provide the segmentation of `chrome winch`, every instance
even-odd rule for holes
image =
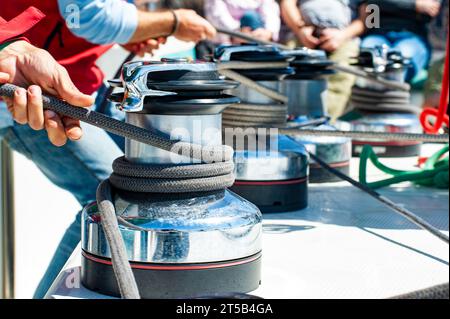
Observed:
[[[286,97],[280,93],[282,80],[287,76],[294,74],[294,70],[287,64],[293,58],[286,55],[275,46],[249,45],[219,47],[216,52],[215,59],[221,62],[276,63],[281,62],[284,66],[274,67],[233,70],[245,79],[239,87],[231,91],[241,99],[241,104],[234,105],[224,110],[223,124],[225,131],[225,142],[235,149],[235,168],[236,182],[231,189],[235,192],[258,206],[263,213],[287,212],[304,209],[307,205],[308,163],[309,159],[305,147],[287,136],[279,135],[276,128],[286,127],[287,113]],[[247,141],[239,146],[231,136],[236,136],[237,140]]]
[[[350,123],[352,130],[361,131],[403,133],[422,133],[422,129],[418,115],[420,111],[419,107],[411,104],[410,97],[410,92],[395,90],[387,90],[384,86],[359,78],[353,89],[350,104],[351,110],[340,119]],[[375,77],[382,78],[404,84],[404,78],[407,68],[411,67],[409,59],[404,58],[400,51],[391,50],[383,46],[370,49],[363,49],[354,64]],[[358,157],[362,150],[363,145],[367,144],[373,146],[374,150],[379,156],[390,157],[401,157],[416,156],[420,154],[421,142],[407,141],[396,142],[377,140],[354,140],[353,142],[353,154]]]
[[[296,118],[300,116],[306,116],[316,118],[326,116],[327,112],[326,110],[327,80],[327,76],[335,73],[335,70],[329,68],[333,63],[327,56],[325,51],[319,50],[313,50],[306,48],[300,48],[290,51],[285,51],[286,54],[295,58],[290,62],[290,66],[295,70],[295,73],[288,76],[281,83],[281,92],[288,97],[288,114],[290,118]]]
[[[222,187],[206,191],[201,188],[183,186],[197,169],[200,162],[182,154],[176,154],[129,139],[126,143],[125,157],[116,161],[110,181],[113,186],[113,200],[127,254],[142,298],[191,298],[232,293],[245,293],[255,290],[260,284],[262,216],[257,207]],[[126,121],[136,126],[158,133],[168,138],[199,145],[222,146],[222,112],[228,106],[239,102],[238,98],[223,92],[235,88],[239,83],[225,80],[219,75],[216,64],[200,62],[190,63],[184,60],[163,60],[159,62],[132,62],[124,65],[121,84],[116,80],[115,85],[124,87],[125,92],[114,96],[112,100],[121,101],[119,106],[126,114]],[[96,202],[84,208],[82,216],[82,283],[87,288],[107,295],[120,296],[113,269],[110,250]],[[179,183],[179,190],[167,192],[163,189],[172,185],[172,180],[160,181],[159,174],[168,176],[181,169],[179,176],[173,176],[173,182]],[[122,171],[128,166],[132,168],[127,177],[131,185],[126,187],[121,186]],[[201,180],[214,184],[214,169]],[[142,171],[150,168],[155,177],[142,177]],[[149,184],[153,184],[153,191],[143,191],[140,187]],[[234,171],[231,163],[230,175]]]
[[[325,51],[319,50],[313,50],[306,48],[299,48],[285,53],[295,58],[289,64],[295,69],[295,74],[289,75],[281,84],[281,92],[288,97],[289,125],[291,127],[301,126],[309,123],[322,122],[318,125],[307,126],[308,129],[329,130],[337,130],[334,126],[329,123],[326,104],[327,87],[327,76],[332,75],[336,72],[329,67],[334,63],[327,56]],[[350,172],[351,148],[351,139],[345,138],[313,137],[299,136],[294,139],[304,145],[308,151],[316,155],[332,167],[346,174]],[[309,180],[312,183],[320,183],[341,181],[338,177],[323,168],[311,158]]]

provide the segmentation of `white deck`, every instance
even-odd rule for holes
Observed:
[[[449,250],[448,245],[424,231],[419,229],[406,220],[347,183],[343,182],[338,184],[310,185],[309,209],[293,213],[264,215],[263,253],[263,271],[262,286],[252,294],[267,298],[385,298],[443,283],[449,281]],[[391,188],[382,189],[381,193],[396,202],[405,206],[447,234],[449,229],[449,215],[448,190],[440,190],[416,187],[405,183]],[[66,267],[67,272],[62,274],[58,284],[54,286],[50,295],[54,298],[105,298],[81,287],[72,289],[64,288],[65,276],[78,274],[79,256],[78,250]],[[415,159],[387,159],[389,165],[404,168],[414,168]],[[353,159],[352,176],[357,177],[358,159]],[[425,146],[424,154],[430,156],[437,146]],[[381,175],[372,169],[369,175],[374,178]]]

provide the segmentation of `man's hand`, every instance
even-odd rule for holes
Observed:
[[[124,45],[122,45],[126,50],[132,52],[138,56],[143,58],[146,53],[153,54],[153,50],[158,50],[161,44],[165,44],[167,39],[163,37],[162,37],[158,39],[149,39],[145,41],[138,43],[132,43]]]
[[[180,9],[174,11],[178,19],[178,27],[174,35],[177,38],[184,41],[189,41],[198,42],[204,40],[208,38],[212,38],[216,35],[216,31],[214,27],[206,20],[200,16],[193,10]]]
[[[79,121],[66,117],[62,118],[54,112],[48,110],[44,112],[42,100],[42,91],[61,98],[71,104],[82,107],[87,107],[92,105],[94,101],[92,97],[81,93],[72,82],[65,68],[58,64],[47,51],[39,49],[24,41],[15,41],[0,52],[0,83],[11,83],[25,88],[16,91],[13,99],[5,99],[6,103],[16,122],[23,124],[28,124],[35,130],[47,129],[49,139],[55,146],[61,146],[65,144],[68,138],[73,141],[81,138],[82,134]]]
[[[430,16],[431,17],[436,17],[439,13],[441,5],[439,1],[433,0],[416,0],[416,11],[419,13],[425,14]]]
[[[347,37],[344,30],[337,29],[333,28],[329,28],[322,30],[322,32],[319,41],[320,39],[320,48],[328,52],[333,52],[337,50],[346,40],[347,42]]]
[[[314,33],[315,27],[313,26],[304,26],[296,30],[296,36],[301,44],[302,45],[306,47],[311,49],[315,49],[320,43],[319,39],[313,35]]]

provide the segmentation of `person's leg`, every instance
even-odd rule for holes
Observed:
[[[383,35],[373,34],[374,35],[369,35],[365,37],[361,40],[361,43],[360,47],[365,49],[374,48],[380,46],[385,45],[390,47],[391,45],[390,41]]]
[[[99,182],[109,177],[112,170],[111,165],[113,160],[123,154],[107,133],[102,130],[89,125],[82,125],[85,134],[81,140],[74,142],[69,142],[64,146],[59,148],[54,146],[49,142],[45,131],[34,131],[29,126],[15,125],[5,130],[4,138],[11,148],[26,156],[35,163],[40,170],[56,185],[72,193],[82,206],[95,200],[96,190]],[[60,243],[48,268],[35,293],[35,298],[42,298],[70,256],[80,240],[80,224],[78,216],[76,221],[69,227]]]
[[[328,112],[332,119],[335,120],[343,114],[347,105],[351,94],[351,90],[355,82],[355,76],[342,72],[329,76],[326,104]],[[345,65],[349,65],[351,58],[357,56],[359,50],[357,41],[353,40],[346,43],[329,56],[331,60],[337,63]]]
[[[406,75],[406,81],[409,82],[418,74],[423,71],[427,69],[430,60],[431,52],[430,48],[426,41],[421,37],[413,33],[407,32],[399,35],[397,40],[393,42],[393,46],[392,48],[400,51],[404,57],[411,59],[412,67],[407,70]]]
[[[249,29],[254,30],[265,27],[264,26],[264,22],[261,16],[258,12],[254,11],[249,11],[245,13],[241,19],[241,28],[251,28]]]
[[[429,69],[429,75],[427,80],[425,84],[424,93],[424,107],[429,107],[438,108],[440,103],[440,99],[442,88],[442,80],[444,75],[444,71],[445,57],[442,58],[432,63]]]

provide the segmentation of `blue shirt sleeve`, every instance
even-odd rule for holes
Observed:
[[[137,29],[138,21],[137,7],[130,0],[126,1],[120,0],[58,0],[59,9],[61,14],[66,21],[79,21],[79,24],[75,23],[68,24],[69,27],[73,34],[95,44],[109,44],[114,43],[127,44]],[[79,19],[74,17],[79,11]]]

